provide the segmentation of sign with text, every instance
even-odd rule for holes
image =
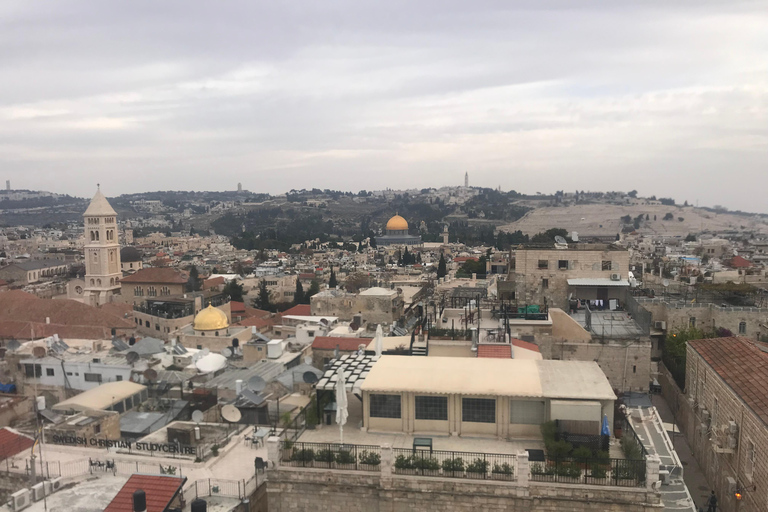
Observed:
[[[158,452],[171,454],[190,455],[194,456],[197,452],[195,447],[176,444],[166,443],[136,442],[117,440],[113,440],[90,438],[75,436],[57,435],[53,435],[52,440],[54,444],[74,446],[104,448],[117,448],[140,452]]]

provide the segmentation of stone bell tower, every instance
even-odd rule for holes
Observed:
[[[85,242],[84,253],[86,270],[84,292],[85,303],[96,306],[112,301],[113,296],[120,293],[120,279],[122,275],[120,268],[120,250],[115,210],[111,206],[99,187],[89,206],[83,215],[85,226]]]

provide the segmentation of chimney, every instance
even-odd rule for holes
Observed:
[[[193,512],[207,512],[207,502],[201,499],[194,499],[196,500],[192,501],[190,511]]]
[[[45,322],[46,324],[50,324],[50,317],[46,317]]]
[[[142,490],[136,490],[133,494],[133,512],[147,512],[146,501],[146,493]]]
[[[243,387],[243,380],[239,379],[237,379],[235,385],[236,383],[236,395],[238,395],[238,396],[242,393]]]

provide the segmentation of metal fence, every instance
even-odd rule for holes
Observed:
[[[635,431],[634,427],[627,417],[625,415],[624,420],[623,432],[627,433],[631,433],[641,452],[643,460],[648,457],[648,453],[645,447],[636,431]]]
[[[307,427],[307,412],[309,407],[315,407],[314,403],[311,400],[288,424],[284,426],[283,430],[279,432],[278,436],[283,440],[287,440],[292,442],[295,441],[303,434]]]
[[[650,334],[652,315],[649,311],[642,307],[634,297],[628,294],[625,303],[627,310],[646,336]]]
[[[544,462],[531,462],[531,481],[579,484],[586,484],[621,487],[644,487],[646,477],[646,460],[609,459],[578,459],[569,458],[565,459],[548,459]]]
[[[402,475],[412,475],[457,478],[470,478],[488,480],[500,480],[513,481],[517,478],[515,472],[516,462],[516,456],[512,454],[495,454],[472,452],[438,451],[405,449],[395,448],[393,452],[394,457],[394,473]]]
[[[315,443],[293,442],[285,439],[282,443],[282,452],[281,456],[282,464],[293,467],[307,467],[350,470],[380,472],[381,468],[381,447],[372,445],[360,445],[329,443]]]
[[[252,495],[257,488],[264,480],[264,476],[254,475],[249,480],[207,479],[201,479],[190,483],[182,492],[183,498],[185,503],[189,503],[195,499],[213,496],[217,496],[242,500]]]

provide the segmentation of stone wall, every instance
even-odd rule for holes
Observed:
[[[579,484],[564,484],[529,482],[529,467],[527,451],[516,456],[516,481],[510,482],[396,475],[392,471],[392,449],[382,446],[380,472],[374,472],[285,467],[280,466],[279,439],[274,437],[268,440],[269,459],[274,465],[268,470],[267,495],[270,512],[319,511],[332,511],[409,512],[415,510],[427,512],[477,512],[481,511],[542,512],[646,512],[663,509],[659,493],[653,490],[651,484],[658,480],[659,459],[649,460],[647,466],[648,483],[642,488],[620,488]]]

